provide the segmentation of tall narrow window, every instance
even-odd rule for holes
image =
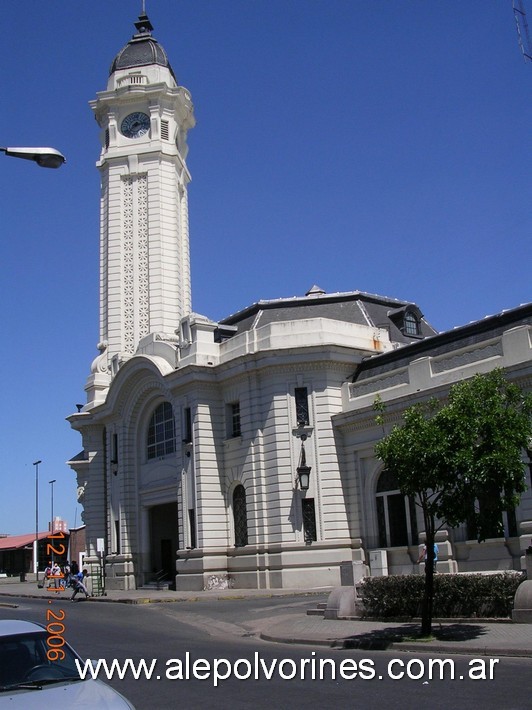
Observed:
[[[147,459],[165,456],[175,452],[175,426],[172,406],[169,402],[164,402],[156,408],[151,417],[148,429],[147,446]]]
[[[184,409],[184,416],[183,439],[183,443],[192,443],[192,419],[191,410],[189,406]]]
[[[113,472],[116,473],[116,467],[118,463],[118,437],[117,433],[112,435],[111,458],[111,464],[115,466]]]
[[[505,511],[506,516],[506,520],[505,531],[507,537],[518,537],[518,526],[517,521],[516,512],[515,508],[510,508]]]
[[[515,508],[511,507],[503,511],[502,515],[499,519],[495,509],[497,500],[501,495],[501,491],[495,487],[490,490],[485,490],[483,494],[469,502],[470,515],[467,521],[467,535],[468,539],[476,539],[479,533],[478,524],[478,515],[483,513],[490,521],[489,525],[484,524],[483,535],[486,538],[515,537],[518,535],[518,528]]]
[[[378,481],[376,496],[376,506],[379,541],[379,546],[386,547],[406,546],[410,544],[417,544],[418,532],[414,501],[401,493],[396,478],[389,471],[385,470],[381,474]]]
[[[226,409],[227,427],[227,434],[228,438],[241,436],[241,427],[240,406],[240,402],[234,402],[227,405]]]
[[[119,520],[115,520],[115,534],[116,550],[116,554],[121,554],[121,547],[120,526],[120,522]]]
[[[196,526],[195,509],[188,509],[189,519],[190,541],[190,546],[192,549],[196,548]]]
[[[309,425],[310,421],[309,415],[308,392],[307,387],[299,387],[295,389],[296,420],[299,426]]]
[[[247,516],[246,493],[243,485],[239,484],[234,490],[233,495],[233,510],[234,522],[235,544],[236,547],[242,547],[248,545],[248,529]]]
[[[302,513],[304,537],[305,543],[309,544],[312,542],[317,540],[317,534],[315,510],[315,503],[313,498],[305,498],[301,500],[302,506]]]

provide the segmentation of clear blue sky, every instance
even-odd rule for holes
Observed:
[[[532,212],[531,191],[532,64],[525,64],[518,46],[511,0],[147,0],[148,15],[181,83],[192,92],[198,126],[190,134],[188,164],[194,179],[189,187],[193,309],[217,320],[259,300],[302,295],[315,282],[329,292],[359,290],[415,301],[436,329],[445,330],[530,301]],[[85,398],[83,389],[98,342],[98,223],[99,217],[98,130],[87,102],[105,87],[111,61],[132,35],[142,0],[2,0],[2,99],[0,145],[52,145],[67,155],[67,166],[51,171],[0,155],[2,250],[0,280],[3,317],[1,359],[2,380],[0,533],[16,534],[35,530],[34,461],[40,458],[40,519],[45,522],[50,512],[50,480],[56,478],[54,512],[79,525],[81,511],[75,500],[75,476],[64,462],[81,448],[80,438],[64,420]]]

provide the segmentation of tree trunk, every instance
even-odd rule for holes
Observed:
[[[427,551],[425,563],[425,585],[422,612],[422,636],[430,636],[432,629],[433,606],[434,588],[434,548],[435,540],[434,521],[430,521],[429,525],[426,526],[426,549]]]

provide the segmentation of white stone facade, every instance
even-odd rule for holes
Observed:
[[[524,388],[531,389],[531,307],[444,334],[436,335],[413,304],[361,293],[327,294],[314,286],[305,297],[261,302],[218,323],[192,312],[187,201],[186,132],[195,124],[189,91],[178,85],[162,48],[151,37],[149,19],[140,17],[137,34],[116,58],[106,89],[91,104],[101,129],[100,329],[99,355],[93,362],[86,387],[88,403],[68,420],[82,436],[83,451],[69,462],[76,473],[90,562],[97,562],[97,540],[103,538],[107,587],[132,590],[164,575],[178,589],[201,589],[215,585],[256,588],[339,585],[342,562],[352,564],[356,575],[414,571],[421,530],[420,520],[403,518],[410,537],[406,545],[381,545],[390,532],[391,512],[407,504],[378,487],[380,468],[372,450],[382,431],[375,426],[372,404],[377,394],[388,404],[388,427],[409,403],[433,395],[443,397],[452,382],[501,365]],[[517,534],[474,546],[462,530],[440,533],[441,569],[517,569],[532,530],[532,499],[528,490],[516,515]],[[134,138],[124,134],[124,119],[134,114],[150,120]],[[302,446],[310,472],[309,490],[302,490],[296,473],[302,462]],[[146,48],[152,52],[153,64],[145,64]]]
[[[344,385],[343,412],[333,417],[335,427],[341,434],[342,445],[349,453],[343,474],[346,482],[356,480],[357,484],[348,499],[349,517],[354,519],[358,510],[362,516],[357,525],[365,541],[368,559],[372,557],[372,550],[382,549],[376,501],[377,485],[383,466],[375,457],[373,445],[399,421],[401,414],[408,405],[431,398],[445,399],[450,386],[477,373],[485,373],[501,367],[508,378],[527,392],[532,391],[532,307],[526,306],[433,338],[432,347],[422,357],[408,356],[408,351],[373,376],[370,370],[366,378]],[[531,450],[524,454],[527,488],[515,513],[513,524],[505,517],[505,537],[488,540],[481,544],[468,538],[466,526],[438,533],[439,551],[438,571],[463,572],[524,569],[525,551],[531,543],[532,527]],[[384,554],[388,573],[402,574],[415,572],[418,555],[418,538],[409,541],[410,545],[395,546],[387,549]],[[376,424],[373,406],[377,393],[387,406],[384,430]],[[418,530],[422,531],[422,518],[418,510],[417,517]],[[442,348],[439,343],[448,335],[447,344]]]

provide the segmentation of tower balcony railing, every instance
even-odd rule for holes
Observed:
[[[119,87],[126,85],[140,85],[147,84],[148,80],[147,76],[138,74],[131,74],[118,79],[117,83]]]

